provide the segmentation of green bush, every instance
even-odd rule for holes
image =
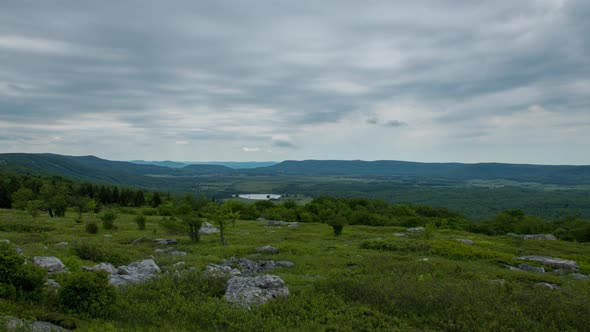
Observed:
[[[146,217],[142,214],[140,214],[136,216],[134,220],[135,221],[137,225],[139,230],[145,230],[146,226]]]
[[[366,249],[382,250],[387,251],[412,252],[428,252],[431,247],[429,243],[421,241],[416,241],[402,240],[396,241],[388,240],[390,241],[382,240],[368,240],[361,243],[361,248]]]
[[[24,220],[3,220],[0,224],[0,232],[7,232],[30,233],[39,233],[52,231],[55,229],[53,226],[47,225],[41,222],[36,221]]]
[[[98,318],[107,318],[112,316],[116,311],[116,307],[119,300],[119,294],[115,288],[108,283],[109,277],[107,273],[103,271],[95,272],[75,272],[67,275],[61,280],[61,287],[58,294],[59,300],[61,307],[67,311]]]
[[[24,257],[16,253],[14,249],[10,244],[2,242],[0,245],[0,296],[10,298],[36,298],[40,293],[46,280],[46,271],[39,267],[33,264],[25,264]]]
[[[103,228],[108,230],[115,229],[114,222],[117,218],[117,214],[112,210],[107,210],[100,217],[103,222]]]
[[[91,234],[97,234],[99,229],[97,223],[93,221],[89,221],[88,223],[87,221],[85,228],[86,232],[90,233]]]
[[[129,261],[129,258],[120,253],[110,246],[106,244],[97,244],[89,242],[76,242],[72,247],[74,254],[80,258],[86,260],[90,260],[96,262],[108,262],[116,265],[120,265],[125,263]]]

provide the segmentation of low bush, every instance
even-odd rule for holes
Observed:
[[[85,228],[86,232],[90,234],[97,234],[99,229],[97,224],[94,221],[90,221],[86,223]]]
[[[2,242],[0,245],[0,297],[9,298],[36,298],[40,295],[43,285],[46,280],[46,271],[39,267],[33,264],[25,264],[24,257],[16,253],[14,249],[10,244]]]
[[[425,252],[429,251],[431,247],[429,243],[422,241],[418,241],[400,240],[396,241],[388,240],[390,241],[382,240],[368,240],[361,243],[361,248],[365,249],[369,249],[389,251],[410,252]]]
[[[117,265],[126,264],[130,259],[126,256],[121,253],[110,246],[106,244],[97,244],[89,242],[76,242],[72,247],[74,254],[80,258],[86,260],[90,260],[96,262],[108,262]]]
[[[29,233],[39,233],[52,231],[56,228],[39,221],[19,220],[3,220],[0,224],[0,232],[6,232]]]
[[[139,230],[145,230],[146,226],[146,217],[142,214],[140,214],[136,216],[134,220],[137,225]]]
[[[114,222],[117,218],[117,214],[112,210],[107,210],[100,217],[103,222],[103,228],[108,230],[115,229]]]
[[[116,308],[119,298],[119,294],[115,288],[108,283],[109,279],[108,274],[102,270],[95,272],[73,272],[61,278],[61,287],[58,293],[60,305],[64,310],[96,318],[109,318],[116,312]]]

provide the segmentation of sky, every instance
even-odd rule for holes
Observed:
[[[590,164],[590,0],[405,1],[309,0],[121,1],[0,0],[0,152],[47,152],[74,155],[91,155],[118,160],[261,161],[265,160],[340,159],[481,162],[485,161],[552,164]]]

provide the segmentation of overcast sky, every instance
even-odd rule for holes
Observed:
[[[116,160],[233,160],[342,159],[436,161],[488,161],[563,164],[590,164],[590,0],[430,1],[301,1],[217,1],[50,1],[0,0],[0,152],[49,152],[73,155],[93,155]]]

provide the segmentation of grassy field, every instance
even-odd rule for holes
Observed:
[[[114,221],[118,229],[107,231],[101,228],[98,234],[86,234],[84,224],[78,224],[72,211],[63,218],[38,217],[34,219],[22,211],[0,209],[0,239],[6,239],[22,250],[25,256],[58,256],[72,272],[80,270],[81,266],[100,263],[79,258],[74,248],[81,243],[101,249],[113,263],[121,264],[152,257],[164,272],[163,276],[150,282],[120,288],[122,299],[115,314],[108,318],[96,319],[62,312],[48,301],[32,302],[0,300],[0,312],[4,315],[67,323],[82,331],[193,331],[197,330],[264,331],[432,330],[464,331],[483,330],[507,331],[512,330],[550,331],[585,330],[590,324],[590,280],[577,281],[566,275],[512,271],[505,265],[519,265],[516,257],[524,255],[544,255],[575,260],[579,263],[581,273],[590,274],[590,245],[557,241],[524,241],[506,237],[492,237],[448,230],[428,229],[424,232],[400,237],[393,234],[406,229],[392,227],[346,226],[342,235],[337,238],[326,224],[302,224],[298,227],[268,227],[262,222],[241,220],[229,228],[227,235],[228,246],[222,246],[217,234],[203,236],[200,243],[192,244],[187,236],[169,236],[159,224],[161,217],[147,216],[147,230],[138,230],[131,210],[127,209]],[[208,280],[202,273],[208,264],[221,262],[231,257],[293,261],[296,266],[270,271],[285,280],[291,292],[289,299],[273,301],[259,308],[248,310],[229,306],[223,298],[224,280]],[[159,246],[150,239],[172,237],[180,240],[175,249],[188,252],[187,257],[154,252]],[[279,254],[259,256],[254,249],[268,244],[279,249]],[[179,274],[173,264],[184,260],[183,270],[194,267],[196,271]],[[535,285],[541,282],[555,283],[563,289],[559,291]],[[96,214],[83,214],[84,221],[99,220]],[[474,240],[475,246],[459,243],[457,238]],[[135,245],[130,244],[138,238],[147,239]],[[57,246],[61,242],[68,242],[68,246]]]

